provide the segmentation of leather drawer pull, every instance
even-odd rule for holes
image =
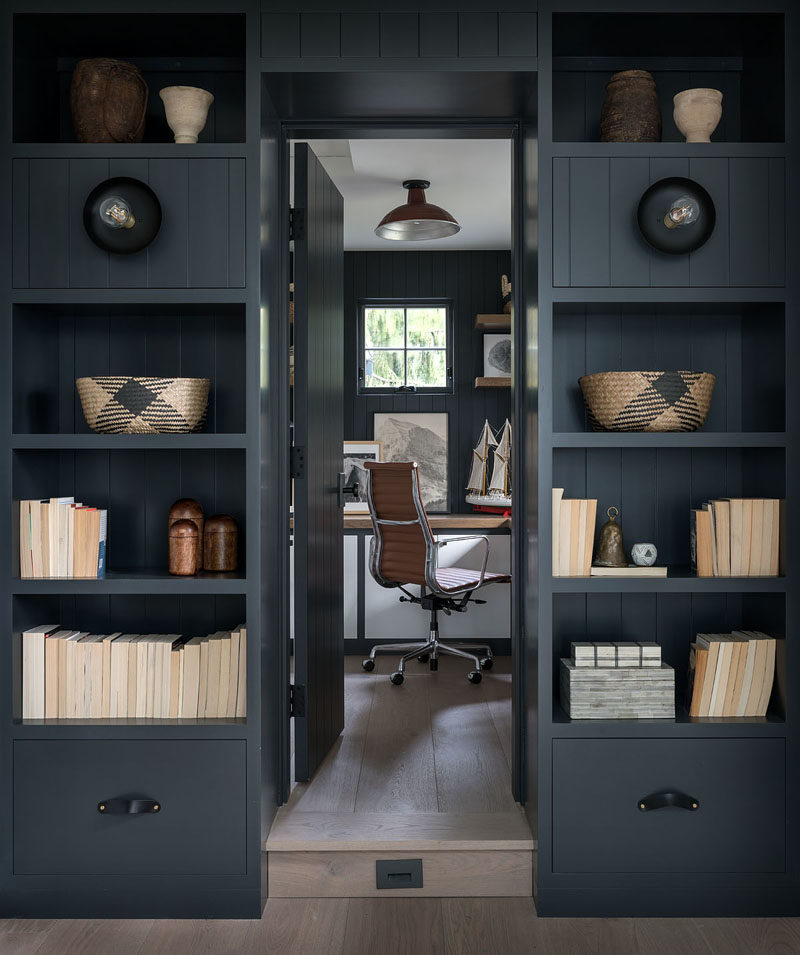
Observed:
[[[689,811],[695,811],[699,809],[699,800],[684,793],[676,792],[661,792],[651,794],[639,800],[637,804],[640,811],[645,812],[656,810],[668,807],[673,807],[683,809]]]
[[[112,799],[102,800],[98,805],[98,811],[102,814],[149,814],[158,813],[161,808],[161,803],[155,800],[147,799],[139,799],[113,798]]]

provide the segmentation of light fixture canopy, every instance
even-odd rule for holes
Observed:
[[[381,238],[400,241],[410,241],[443,238],[459,233],[461,227],[452,215],[442,208],[427,202],[425,196],[425,191],[430,185],[430,181],[414,179],[404,181],[402,186],[408,190],[408,199],[406,203],[390,211],[381,221],[374,231]]]

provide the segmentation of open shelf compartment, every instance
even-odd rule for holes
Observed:
[[[205,128],[198,137],[201,143],[243,142],[245,138],[245,14],[196,13],[186,14],[164,13],[130,13],[81,14],[77,13],[16,14],[14,18],[14,57],[13,136],[15,143],[74,142],[70,108],[70,84],[75,63],[83,57],[109,57],[128,61],[138,66],[148,87],[144,142],[171,143],[174,137],[166,122],[159,90],[170,85],[196,86],[207,90],[215,96]]]
[[[590,430],[578,381],[582,375],[606,371],[641,371],[678,370],[715,373],[716,379],[709,412],[702,432],[784,432],[786,418],[785,405],[786,368],[784,306],[779,303],[720,304],[675,302],[667,304],[635,303],[555,304],[553,336],[553,368],[554,390],[553,425],[554,432],[585,432]]]
[[[615,72],[627,69],[645,69],[653,73],[661,106],[663,141],[684,141],[673,120],[673,95],[685,89],[701,87],[718,88],[723,94],[723,116],[711,139],[716,142],[782,142],[784,138],[784,28],[782,13],[697,13],[684,11],[673,13],[560,13],[553,16],[553,140],[565,142],[598,142],[599,122],[607,82]]]
[[[119,375],[203,377],[211,380],[208,413],[203,431],[224,434],[245,433],[245,359],[244,306],[231,304],[184,305],[82,305],[14,305],[13,310],[13,430],[15,434],[92,434],[84,418],[74,379],[81,377]]]

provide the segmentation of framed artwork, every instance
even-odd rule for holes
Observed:
[[[382,444],[384,461],[406,462],[416,461],[419,466],[419,471],[422,500],[427,511],[440,513],[449,511],[448,454],[448,413],[437,413],[375,412],[374,417],[374,438]]]
[[[343,465],[342,470],[345,475],[345,485],[349,485],[356,481],[359,485],[358,501],[347,498],[344,508],[345,513],[356,514],[369,514],[367,491],[369,473],[364,466],[365,461],[382,461],[382,450],[380,441],[345,441],[343,447]]]
[[[501,334],[492,333],[483,335],[484,353],[484,377],[511,377],[511,333]]]

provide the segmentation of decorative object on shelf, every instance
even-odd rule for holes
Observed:
[[[594,431],[634,432],[688,432],[697,430],[704,423],[709,410],[716,377],[713,373],[686,371],[631,371],[627,372],[602,372],[582,376],[579,381],[587,412],[587,418]]]
[[[167,123],[174,134],[174,143],[197,143],[199,134],[205,126],[209,109],[214,100],[213,94],[203,89],[190,86],[171,86],[160,89],[159,94],[164,106]]]
[[[70,99],[73,128],[76,140],[81,143],[139,143],[143,138],[148,91],[148,87],[138,68],[133,63],[107,58],[80,59],[74,69],[71,82]]]
[[[660,142],[662,131],[661,111],[654,79],[647,70],[631,69],[615,73],[607,84],[600,120],[600,142]]]
[[[562,658],[560,662],[560,705],[571,719],[646,719],[675,717],[675,670],[663,661],[659,666],[577,666],[573,660]]]
[[[616,519],[619,514],[619,508],[612,506],[607,509],[608,520],[601,526],[593,560],[593,564],[599,567],[616,568],[626,568],[628,564],[624,548],[622,530]]]
[[[651,543],[636,543],[632,546],[631,553],[631,558],[634,564],[639,567],[650,567],[654,565],[658,554],[656,546]]]
[[[710,237],[715,227],[716,213],[713,201],[705,188],[693,180],[681,177],[668,177],[653,184],[645,191],[638,205],[637,216],[639,228],[646,241],[656,250],[670,254],[685,254],[700,248]]]
[[[127,177],[118,177],[101,182],[89,195],[84,206],[83,217],[85,229],[93,242],[105,251],[120,254],[132,254],[142,250],[154,240],[159,231],[162,218],[161,204],[153,191],[146,183]]]
[[[344,510],[346,514],[369,514],[368,496],[369,473],[364,466],[364,461],[373,461],[380,462],[382,458],[382,447],[380,441],[345,441],[343,447],[343,466],[344,486],[358,485],[357,497],[352,501],[345,501]]]
[[[375,230],[375,235],[389,240],[410,241],[434,239],[449,237],[459,232],[461,227],[453,216],[442,208],[427,202],[424,191],[430,187],[429,180],[413,179],[403,181],[403,188],[408,189],[408,198],[406,203],[391,210],[381,221]]]
[[[198,569],[197,562],[199,539],[198,528],[193,520],[185,519],[180,519],[173,522],[168,528],[169,544],[169,559],[168,567],[170,575],[187,576],[195,575]]]
[[[512,430],[507,418],[498,441],[486,419],[477,444],[473,450],[471,467],[467,485],[466,503],[471,504],[475,510],[496,513],[508,512],[512,508],[511,470]],[[491,478],[487,481],[489,454],[493,455]]]
[[[512,309],[512,285],[507,275],[503,274],[501,277],[502,310],[504,314],[509,315]]]
[[[497,334],[491,333],[483,335],[484,355],[484,377],[510,377],[512,355],[510,334]]]
[[[124,376],[81,377],[75,382],[87,423],[92,430],[104,434],[139,434],[190,433],[200,431],[206,419],[210,381],[206,378],[167,378]]]
[[[196,500],[184,498],[174,502],[168,513],[168,531],[179,520],[189,520],[194,524],[197,530],[197,542],[195,568],[197,572],[203,569],[203,549],[204,515],[202,507]]]
[[[206,571],[221,572],[231,572],[236,570],[238,565],[238,527],[236,521],[228,515],[216,515],[209,518],[205,523],[203,546],[203,566]]]
[[[552,488],[552,575],[556,577],[577,576],[589,577],[591,569],[591,562],[596,523],[597,499],[563,499],[564,488]]]
[[[407,462],[416,461],[419,465],[419,473],[422,500],[426,510],[430,512],[449,512],[448,455],[448,413],[418,413],[392,412],[374,414],[374,439],[382,444],[384,462]]]
[[[571,647],[571,661],[575,667],[661,667],[661,646],[654,642],[640,641],[638,642],[572,642]]]
[[[682,91],[673,96],[674,108],[673,117],[678,130],[684,135],[686,143],[710,143],[712,134],[718,125],[722,115],[722,92],[716,89],[706,88],[695,88]]]

